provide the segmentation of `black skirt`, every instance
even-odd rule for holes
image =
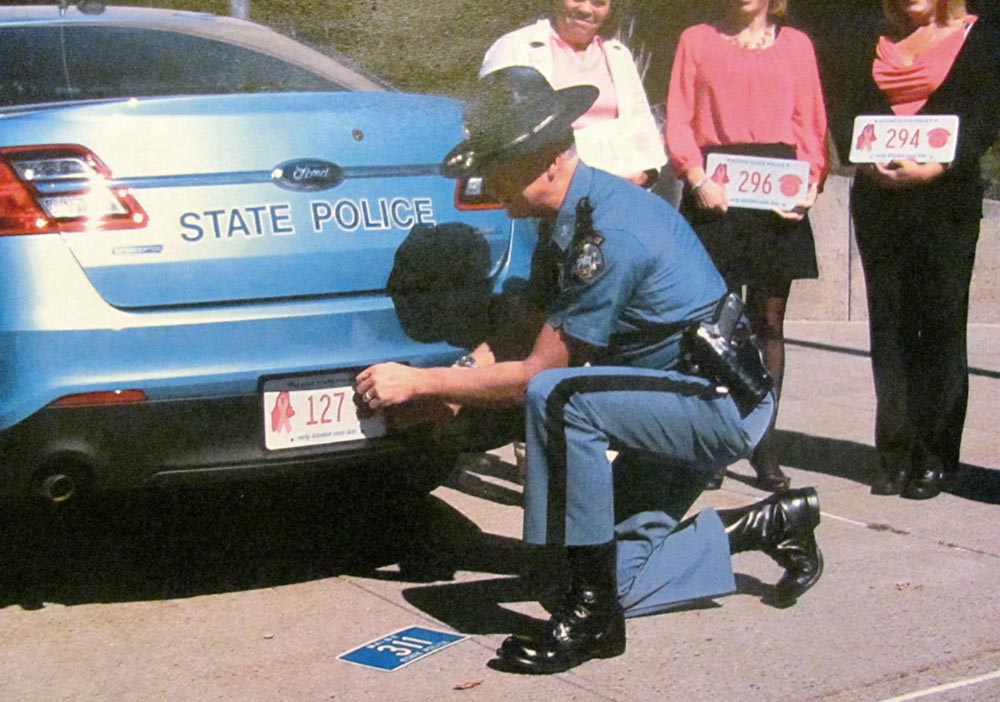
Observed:
[[[730,288],[746,285],[780,289],[795,279],[817,278],[818,274],[813,233],[807,216],[800,221],[786,220],[772,211],[730,207],[725,213],[701,209],[686,186],[680,205],[680,212],[692,226]],[[713,152],[775,158],[795,158],[795,149],[787,144],[738,144],[721,147],[709,147],[704,150],[705,156]]]

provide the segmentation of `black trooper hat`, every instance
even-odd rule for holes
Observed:
[[[511,66],[488,74],[481,79],[474,93],[466,104],[463,116],[468,138],[450,151],[442,163],[441,170],[446,177],[455,178],[486,174],[512,160],[564,140],[572,134],[572,123],[589,109],[600,92],[595,86],[581,85],[555,90],[536,69],[525,66]]]

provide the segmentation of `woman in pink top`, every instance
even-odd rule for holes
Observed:
[[[783,320],[792,279],[818,277],[813,237],[806,213],[813,204],[828,170],[826,113],[813,46],[806,34],[782,24],[787,0],[724,0],[725,13],[716,23],[695,25],[682,33],[676,52],[667,98],[666,142],[672,168],[686,186],[680,209],[696,231],[732,290],[747,286],[747,310],[766,364],[780,395],[784,366]],[[788,212],[731,208],[723,186],[708,176],[705,169],[706,156],[713,152],[803,160],[809,164],[809,188],[805,199]],[[760,487],[771,490],[785,489],[790,482],[781,469],[768,433],[751,458]],[[718,486],[721,476],[710,488]]]

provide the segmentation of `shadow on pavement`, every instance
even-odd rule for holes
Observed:
[[[433,618],[464,634],[475,635],[508,634],[531,636],[541,633],[546,620],[527,615],[504,606],[516,603],[539,603],[550,613],[558,604],[565,577],[555,570],[558,559],[553,559],[547,568],[524,577],[510,577],[459,583],[441,583],[405,589],[402,594],[408,602]],[[736,573],[737,593],[765,599],[773,588],[751,575]],[[682,602],[669,611],[645,616],[656,616],[675,612],[717,608],[721,606],[714,598]]]
[[[548,616],[534,617],[512,609],[508,605],[539,602],[544,610],[551,612],[558,606],[568,583],[567,569],[560,548],[528,546],[517,540],[486,534],[478,534],[453,564],[454,569],[481,572],[508,572],[511,576],[458,583],[432,583],[402,590],[404,599],[428,615],[462,633],[472,635],[508,634],[529,635],[540,634]],[[774,587],[749,574],[736,573],[736,594],[751,596],[766,601]],[[667,613],[721,607],[713,598],[680,602]]]
[[[958,473],[947,482],[945,491],[956,496],[989,504],[1000,504],[1000,471],[961,463]]]
[[[0,608],[12,605],[35,610],[47,602],[68,604],[168,599],[267,587],[349,574],[381,576],[378,568],[397,563],[400,578],[415,581],[435,580],[449,574],[441,572],[480,532],[474,523],[433,495],[366,495],[353,488],[345,489],[335,480],[312,478],[305,480],[259,481],[221,486],[136,492],[108,497],[73,511],[0,514]]]
[[[875,449],[871,446],[851,441],[813,436],[797,432],[775,430],[773,441],[779,460],[782,465],[844,478],[866,485],[871,485],[872,471],[876,461]],[[1000,504],[1000,471],[961,463],[957,473],[946,480],[944,491],[959,497],[988,504]],[[752,485],[753,478],[728,472],[728,478]]]
[[[530,635],[539,633],[543,620],[505,608],[502,603],[538,602],[538,589],[532,578],[509,577],[462,583],[441,584],[405,589],[402,594],[408,602],[432,617],[465,634],[473,635],[494,634],[513,634]]]
[[[870,358],[870,354],[869,350],[852,348],[847,346],[837,345],[790,338],[785,338],[785,344],[789,346],[796,346],[818,350],[860,357]],[[1000,379],[1000,370],[975,367],[968,367],[969,375],[993,379]]]
[[[522,502],[522,493],[518,490],[513,489],[488,479],[493,478],[512,484],[520,483],[517,466],[489,453],[465,453],[460,456],[457,463],[458,469],[447,485],[468,495],[491,501],[498,504],[512,506],[520,506]]]

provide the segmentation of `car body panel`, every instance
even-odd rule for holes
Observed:
[[[527,278],[537,230],[533,221],[510,220],[501,209],[457,209],[454,182],[441,176],[437,164],[462,137],[461,104],[449,98],[398,93],[362,72],[257,25],[198,13],[112,8],[103,15],[83,16],[71,7],[61,19],[55,7],[0,8],[0,38],[10,28],[114,25],[184,33],[249,48],[316,72],[331,88],[306,92],[238,91],[234,94],[122,95],[94,97],[83,88],[62,103],[0,105],[0,198],[9,208],[28,192],[46,217],[12,220],[0,214],[0,496],[22,495],[71,460],[98,489],[134,487],[193,473],[209,475],[296,469],[302,463],[347,462],[413,450],[420,438],[396,435],[284,450],[265,448],[262,392],[266,379],[354,370],[388,359],[418,366],[449,365],[463,350],[442,341],[418,341],[408,336],[385,289],[397,248],[415,223],[465,222],[486,238],[490,249],[490,284],[497,295]],[[140,390],[142,401],[89,406],[91,392],[127,397]],[[126,214],[114,220],[94,216],[90,204],[125,203]],[[78,201],[86,216],[58,218],[49,211]],[[0,77],[0,96],[25,93]],[[86,171],[61,170],[67,163]]]
[[[149,217],[144,228],[64,233],[64,239],[96,288],[109,303],[118,307],[142,307],[348,293],[383,289],[391,268],[393,252],[413,225],[461,219],[476,227],[491,244],[494,265],[499,265],[509,239],[509,220],[500,210],[458,213],[453,206],[454,182],[439,176],[438,165],[449,147],[462,137],[460,106],[451,99],[395,93],[357,93],[339,92],[149,98],[71,106],[1,119],[3,147],[36,144],[40,133],[52,144],[81,144],[104,162],[112,173],[110,187],[127,187]],[[272,175],[279,165],[298,162],[324,162],[341,170],[343,181],[322,190],[298,191],[280,186]],[[452,139],[427,139],[428,125]],[[252,275],[243,274],[248,256],[254,259]],[[280,133],[282,138],[259,138]]]

